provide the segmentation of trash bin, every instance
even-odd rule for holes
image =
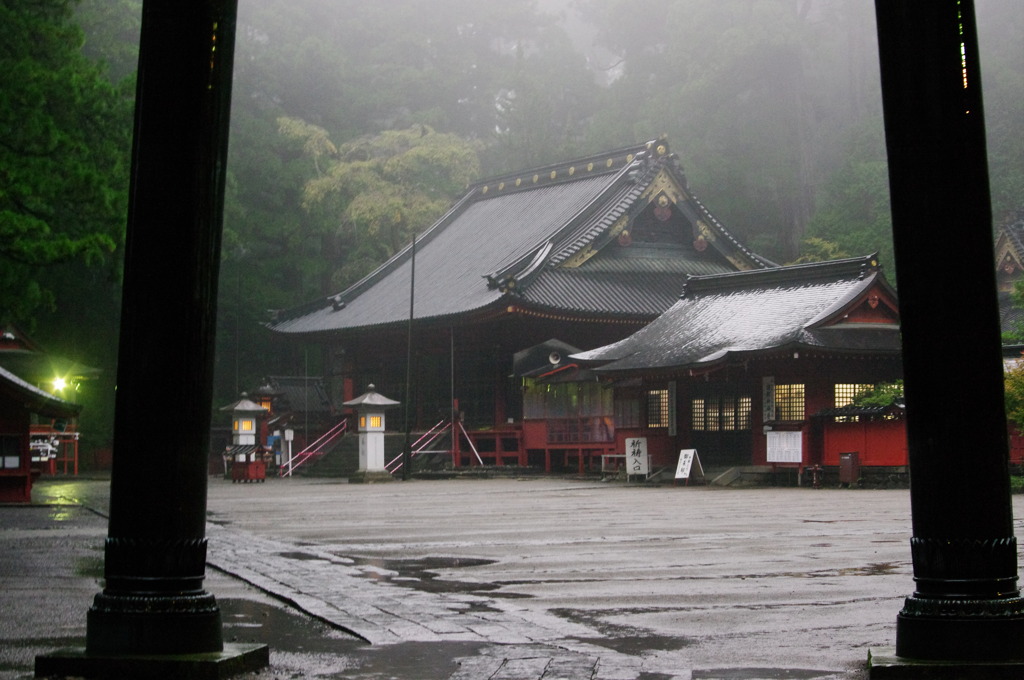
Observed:
[[[848,486],[857,483],[860,477],[859,452],[846,452],[839,454],[839,479],[840,485]]]

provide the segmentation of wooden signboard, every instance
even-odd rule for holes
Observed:
[[[626,466],[626,472],[628,476],[641,475],[646,477],[649,473],[649,462],[646,438],[627,438],[625,441],[626,450],[625,454]]]
[[[696,449],[681,449],[679,456],[675,477],[676,480],[683,479],[688,483],[690,478],[692,478],[704,480],[704,472],[698,455]]]

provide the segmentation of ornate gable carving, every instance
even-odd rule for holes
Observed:
[[[895,302],[881,287],[875,286],[855,300],[846,310],[829,325],[836,326],[846,324],[880,324],[891,325],[899,323],[899,313]]]

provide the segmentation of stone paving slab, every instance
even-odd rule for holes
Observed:
[[[909,497],[905,491],[762,489],[740,491],[605,484],[552,479],[460,481],[357,485],[311,480],[270,480],[260,486],[209,480],[209,585],[220,602],[223,587],[236,598],[242,579],[274,598],[263,598],[290,612],[303,612],[330,625],[299,646],[284,639],[285,628],[251,628],[271,645],[271,667],[246,679],[371,680],[474,680],[516,676],[522,680],[855,680],[864,679],[868,649],[891,645],[901,599],[911,591]],[[82,635],[85,609],[97,589],[96,562],[102,554],[102,527],[73,512],[41,526],[28,521],[0,533],[4,548],[18,552],[4,560],[20,587],[0,593],[5,608],[30,607],[24,620],[43,624],[33,603],[45,601],[48,615],[68,622],[60,641]],[[14,625],[0,641],[14,648],[11,664],[20,664],[24,654],[58,642]],[[32,565],[65,563],[60,589],[32,594],[33,579],[17,560]],[[42,482],[39,491],[74,500],[77,491]],[[25,680],[26,675],[0,669],[0,680]],[[76,592],[71,606],[57,593]],[[341,635],[344,629],[372,645]]]

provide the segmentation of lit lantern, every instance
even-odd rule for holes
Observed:
[[[261,443],[257,443],[257,436],[269,411],[263,407],[249,399],[246,393],[242,393],[240,400],[220,409],[232,412],[232,444],[225,452],[226,475],[229,471],[232,481],[263,481],[265,477],[265,466],[262,455],[265,450]]]
[[[275,391],[273,387],[269,384],[264,384],[264,385],[256,389],[254,393],[254,399],[255,403],[264,408],[269,412],[273,413],[273,399],[280,395],[280,393]]]
[[[377,475],[381,477],[388,476],[385,466],[384,445],[384,434],[386,427],[385,410],[400,403],[375,392],[374,385],[370,384],[366,393],[349,401],[344,402],[345,406],[353,407],[357,415],[359,442],[359,468],[356,476]]]
[[[269,410],[247,398],[247,394],[243,392],[239,401],[221,408],[220,411],[232,411],[232,446],[256,446],[256,436],[259,430],[259,422],[263,416],[267,415]]]

